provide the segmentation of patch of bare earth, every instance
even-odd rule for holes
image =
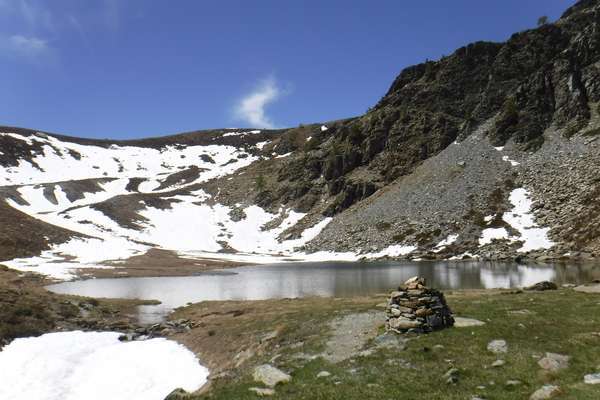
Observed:
[[[224,260],[201,258],[193,258],[181,257],[175,252],[167,250],[152,248],[143,254],[131,257],[125,260],[106,263],[106,265],[115,267],[111,269],[97,269],[91,268],[81,269],[77,271],[78,276],[86,278],[90,277],[103,278],[128,277],[148,277],[171,276],[188,276],[203,272],[217,269],[232,268],[248,265],[250,263],[241,263],[232,261]]]
[[[361,313],[353,313],[335,318],[330,322],[331,336],[326,344],[326,349],[323,356],[326,360],[335,363],[343,361],[356,355],[365,345],[369,340],[376,337],[381,326],[385,324],[385,314],[380,311],[369,311]]]
[[[330,334],[330,320],[338,321],[337,315],[343,313],[347,315],[341,319],[342,323],[333,322],[339,329],[334,329],[333,335],[340,338],[345,344],[332,350],[337,354],[345,349],[360,349],[367,339],[375,336],[381,316],[377,317],[373,312],[376,304],[382,301],[382,297],[333,298],[316,298],[282,299],[252,301],[204,302],[178,309],[169,318],[173,320],[188,319],[195,322],[195,328],[188,332],[174,335],[174,339],[191,349],[210,370],[213,377],[228,371],[234,371],[249,360],[267,354],[274,354],[281,350],[309,341],[321,343],[323,338]]]

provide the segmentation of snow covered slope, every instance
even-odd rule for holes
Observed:
[[[268,140],[248,145],[206,144],[193,145],[170,144],[153,148],[115,144],[99,145],[75,143],[42,133],[24,134],[13,132],[0,132],[0,139],[10,140],[23,156],[8,160],[13,164],[0,169],[0,191],[10,206],[47,223],[75,232],[70,240],[53,245],[37,257],[9,260],[5,264],[17,269],[42,272],[59,279],[71,279],[73,270],[83,268],[108,268],[107,262],[121,260],[143,253],[153,247],[177,251],[182,253],[217,257],[237,254],[237,259],[266,262],[300,255],[294,249],[315,237],[331,218],[325,218],[302,231],[298,237],[283,241],[278,239],[281,233],[297,224],[306,215],[283,207],[274,212],[255,205],[225,205],[217,203],[202,188],[202,184],[212,179],[230,175],[259,159],[261,150]],[[261,131],[225,132],[220,138],[257,136]],[[233,211],[238,208],[242,215],[236,217]]]

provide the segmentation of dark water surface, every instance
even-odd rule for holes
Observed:
[[[209,300],[255,300],[277,298],[290,298],[314,296],[341,297],[364,295],[389,291],[411,277],[417,275],[425,277],[429,286],[444,289],[507,288],[526,286],[544,280],[551,280],[558,284],[569,283],[583,283],[600,278],[600,266],[565,264],[525,265],[514,263],[486,262],[387,262],[327,262],[289,263],[252,266],[210,272],[188,277],[163,277],[95,279],[62,283],[48,286],[49,290],[58,293],[98,297],[152,299],[162,301],[160,306],[144,306],[140,308],[140,318],[145,322],[158,320],[172,309],[190,302]]]

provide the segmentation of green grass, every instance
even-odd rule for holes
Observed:
[[[421,336],[410,341],[406,350],[379,350],[369,357],[353,359],[334,365],[320,358],[309,362],[301,362],[293,359],[291,355],[298,352],[317,353],[326,339],[326,324],[315,326],[303,326],[300,316],[296,326],[289,330],[297,341],[303,333],[311,336],[300,349],[281,348],[276,352],[281,355],[274,364],[293,375],[292,382],[277,387],[274,399],[344,399],[348,400],[381,399],[470,399],[474,394],[486,399],[526,399],[541,385],[548,383],[559,385],[565,393],[559,399],[591,400],[600,398],[600,386],[583,385],[583,375],[597,371],[600,366],[600,337],[591,333],[600,331],[600,296],[582,294],[567,290],[548,292],[532,292],[505,294],[461,294],[447,296],[455,314],[487,321],[486,326],[470,328],[455,328]],[[232,380],[217,380],[209,393],[200,398],[223,399],[257,399],[256,395],[247,390],[252,386],[262,386],[251,380],[251,365],[246,365],[240,376]],[[569,369],[553,374],[542,374],[534,356],[541,356],[546,352],[562,353],[572,357]],[[486,350],[487,343],[494,339],[506,339],[510,349],[503,358],[507,364],[499,368],[489,367],[498,358]],[[456,385],[448,385],[443,375],[451,366],[460,369],[460,379]],[[275,354],[266,354],[253,361],[253,365],[267,361]],[[507,380],[520,380],[522,384],[513,388],[504,385]],[[333,373],[331,377],[317,379],[316,375],[323,370]],[[525,315],[508,314],[510,310],[525,310],[532,312]],[[414,369],[403,368],[404,361],[413,365]],[[443,345],[443,349],[434,349],[434,345]]]

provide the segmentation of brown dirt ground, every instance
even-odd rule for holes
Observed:
[[[202,258],[196,259],[179,257],[176,253],[172,251],[153,248],[149,250],[144,254],[132,257],[121,262],[106,263],[115,267],[114,269],[95,269],[91,268],[78,270],[77,273],[80,277],[85,278],[93,277],[98,278],[135,277],[180,276],[189,276],[199,272],[250,265],[249,263],[241,263],[232,261]]]
[[[385,300],[384,296],[349,298],[322,298],[318,297],[297,299],[283,299],[252,301],[215,301],[198,303],[176,310],[169,318],[174,320],[182,318],[196,322],[197,326],[190,332],[174,335],[174,339],[191,349],[210,370],[213,376],[223,372],[233,370],[240,366],[249,358],[272,351],[277,346],[304,340],[306,336],[311,337],[305,330],[309,328],[325,328],[332,316],[340,312],[360,312],[375,308],[376,304]]]

